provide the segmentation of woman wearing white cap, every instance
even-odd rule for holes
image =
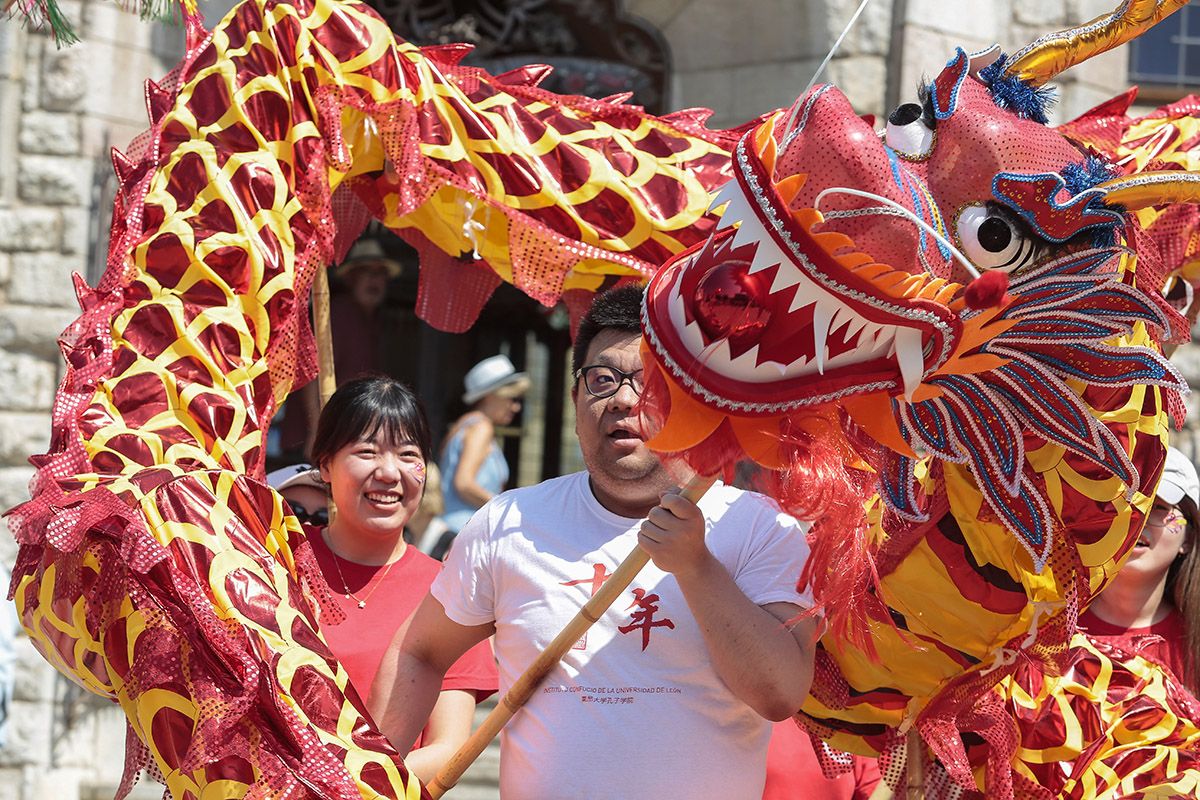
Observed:
[[[1128,560],[1109,585],[1080,617],[1079,626],[1094,639],[1108,642],[1128,652],[1137,653],[1169,669],[1185,685],[1197,693],[1200,640],[1200,559],[1197,555],[1196,538],[1200,523],[1200,479],[1192,462],[1178,450],[1170,447],[1152,511]]]
[[[442,558],[456,534],[479,508],[504,488],[509,478],[509,467],[496,439],[495,427],[510,424],[521,407],[521,398],[530,386],[527,373],[518,372],[506,355],[497,355],[485,359],[474,366],[465,376],[463,401],[472,408],[452,425],[443,445],[440,466],[445,483],[443,488],[445,509],[441,518],[447,529],[430,552],[436,558]]]

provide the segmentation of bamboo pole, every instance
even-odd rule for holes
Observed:
[[[316,339],[319,371],[318,383],[320,406],[322,410],[337,387],[334,360],[330,319],[330,290],[326,266],[320,266],[317,271],[312,289],[314,325]]]
[[[580,638],[607,610],[624,591],[650,559],[648,554],[638,545],[625,559],[584,606],[516,681],[480,726],[449,760],[426,787],[430,797],[436,800],[456,785],[461,776],[505,725],[528,700],[550,671]],[[681,492],[681,496],[695,504],[715,482],[715,477],[697,477],[690,479]]]
[[[906,779],[905,796],[906,800],[924,800],[925,793],[924,749],[921,736],[914,726],[908,733],[906,745]]]
[[[327,266],[321,265],[317,270],[312,290],[313,306],[313,324],[317,345],[319,410],[323,408],[337,388],[330,318],[330,292]],[[327,506],[328,524],[332,524],[336,517],[336,507],[330,495]],[[310,418],[310,424],[315,428],[318,420]]]

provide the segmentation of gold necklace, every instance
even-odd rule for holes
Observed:
[[[344,595],[347,599],[352,599],[357,602],[358,609],[365,609],[368,600],[385,580],[393,565],[401,559],[389,562],[367,594],[362,599],[349,590],[348,584],[340,567],[340,558],[333,549],[331,545],[327,542],[330,552],[333,557],[335,568],[343,585]]]

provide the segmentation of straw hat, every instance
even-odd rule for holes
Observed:
[[[1161,480],[1157,493],[1157,497],[1172,505],[1177,504],[1185,495],[1200,507],[1200,478],[1194,465],[1183,453],[1174,447],[1169,447]]]
[[[466,375],[464,381],[465,392],[462,398],[465,403],[469,405],[492,393],[501,392],[506,396],[515,397],[524,394],[530,383],[527,373],[517,372],[509,359],[503,355],[497,355],[485,359],[476,364]]]
[[[281,492],[285,489],[294,486],[309,486],[322,490],[326,488],[324,482],[321,480],[319,470],[306,462],[277,469],[267,474],[266,479],[269,486],[277,491]]]
[[[353,271],[360,268],[377,264],[383,266],[387,271],[389,279],[397,277],[401,274],[401,264],[387,255],[379,241],[373,238],[364,238],[359,240],[352,246],[345,259],[335,269],[335,275],[340,278],[344,278]]]

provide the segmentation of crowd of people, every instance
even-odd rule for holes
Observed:
[[[267,477],[304,525],[321,570],[344,619],[322,623],[322,632],[378,724],[422,781],[431,779],[469,735],[476,704],[514,681],[635,547],[643,547],[653,562],[560,662],[502,734],[500,780],[503,798],[613,798],[615,781],[637,788],[639,796],[861,799],[892,797],[873,759],[831,756],[791,719],[809,690],[818,621],[805,613],[812,600],[796,586],[806,558],[805,527],[755,493],[719,484],[695,504],[674,492],[682,476],[669,473],[641,438],[640,288],[626,287],[601,295],[579,325],[572,355],[574,426],[586,470],[506,492],[511,475],[496,432],[513,423],[531,379],[502,354],[486,358],[466,373],[462,400],[469,410],[451,424],[437,448],[419,401],[406,385],[387,377],[362,377],[343,383],[322,411],[310,439],[310,462],[275,470]],[[1200,516],[1200,478],[1185,455],[1172,448],[1153,511],[1126,567],[1079,621],[1093,638],[1159,662],[1195,689],[1200,639],[1200,560],[1194,543]],[[841,774],[829,778],[820,764],[841,758]]]

